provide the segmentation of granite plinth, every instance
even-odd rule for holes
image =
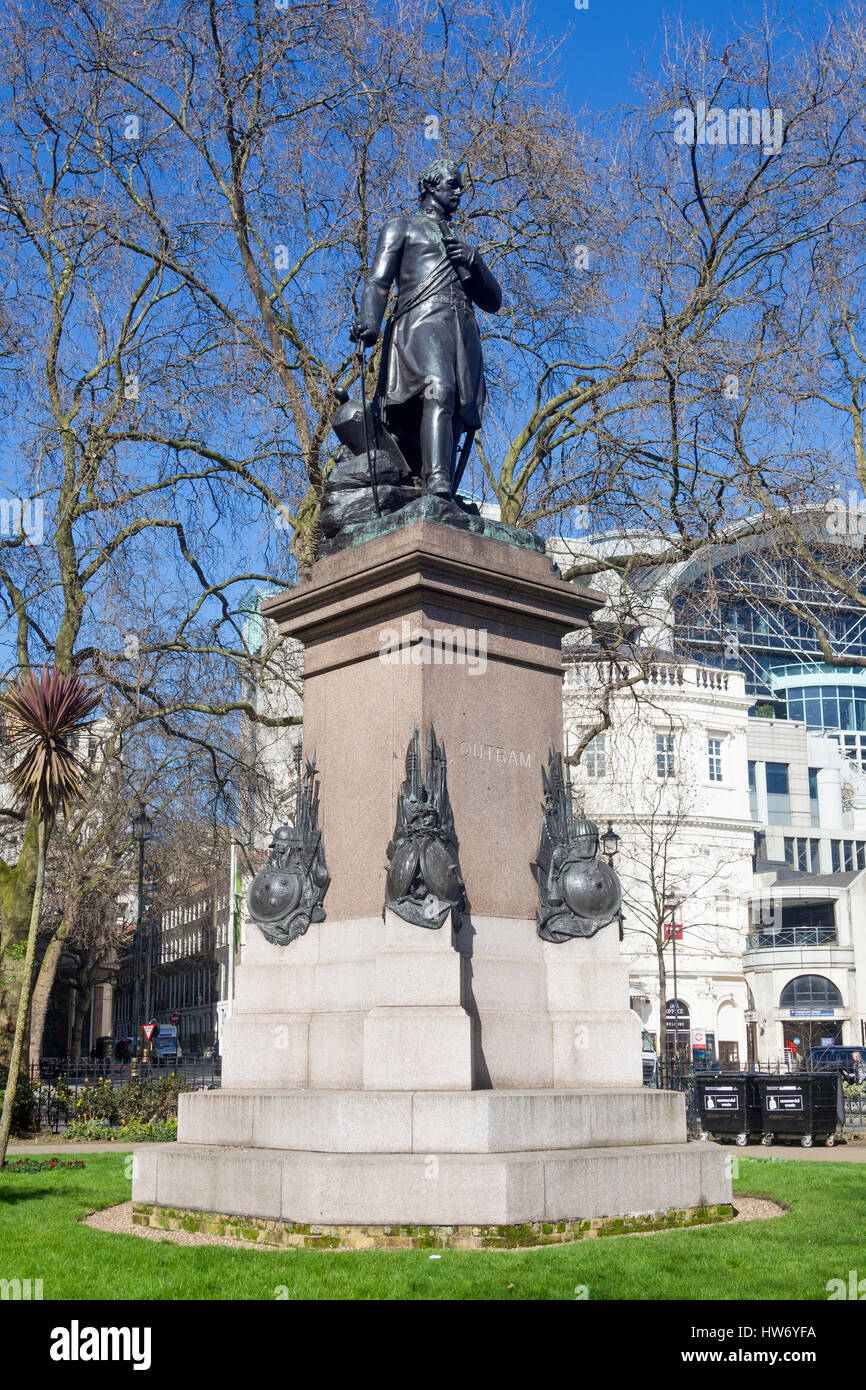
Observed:
[[[415,1090],[630,1087],[641,1085],[640,1023],[629,1007],[628,967],[621,959],[616,923],[591,938],[553,945],[538,938],[534,920],[466,915],[456,933],[448,925],[435,932],[407,924],[388,911],[383,918],[316,924],[289,948],[271,945],[251,926],[238,973],[235,1009],[224,1030],[223,1085],[229,1089]]]
[[[415,726],[421,730],[423,746],[431,724],[446,748],[448,784],[463,874],[473,914],[525,918],[534,916],[537,894],[530,867],[537,845],[542,765],[562,739],[562,637],[584,625],[603,597],[563,581],[544,554],[424,519],[316,562],[308,580],[262,605],[281,630],[304,643],[304,743],[309,755],[315,751],[321,775],[322,832],[331,883],[325,903],[328,921],[379,916],[385,897],[385,849],[392,836],[408,741]]]

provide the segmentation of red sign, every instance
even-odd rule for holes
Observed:
[[[674,939],[680,942],[683,938],[683,927],[681,923],[665,923],[664,936],[665,942]]]
[[[142,1031],[144,1034],[146,1041],[150,1042],[152,1039],[157,1029],[158,1025],[155,1023],[150,1023],[142,1025]]]
[[[177,1026],[179,1022],[179,1015],[177,1012],[173,1012],[170,1016],[170,1021],[173,1026]]]

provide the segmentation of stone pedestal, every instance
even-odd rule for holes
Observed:
[[[282,630],[304,642],[304,745],[309,757],[314,749],[322,772],[322,831],[332,881],[325,904],[329,922],[381,915],[385,887],[385,850],[392,834],[407,745],[414,726],[425,735],[432,723],[448,755],[448,785],[472,915],[529,919],[535,914],[536,896],[529,865],[537,846],[542,765],[562,740],[562,636],[584,625],[601,597],[561,581],[546,555],[423,521],[316,563],[310,581],[264,605]]]
[[[305,645],[304,746],[321,771],[322,831],[331,884],[325,902],[327,919],[287,947],[273,946],[249,923],[232,1016],[224,1032],[223,1091],[181,1097],[178,1145],[156,1146],[137,1155],[132,1197],[141,1207],[218,1213],[281,1223],[290,1237],[313,1224],[367,1244],[393,1240],[392,1225],[442,1228],[525,1226],[528,1240],[556,1221],[570,1239],[586,1222],[633,1213],[716,1210],[731,1200],[723,1153],[713,1145],[687,1145],[683,1097],[641,1089],[640,1023],[629,1008],[628,976],[614,922],[590,939],[551,945],[537,937],[532,873],[541,817],[541,768],[562,739],[561,637],[583,624],[600,598],[562,582],[542,553],[422,521],[316,563],[312,580],[268,602],[267,613]],[[410,735],[433,726],[448,755],[447,777],[468,903],[458,928],[424,929],[383,911],[386,859]]]

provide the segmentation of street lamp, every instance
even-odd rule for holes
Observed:
[[[138,1055],[140,1044],[141,1021],[140,1017],[141,991],[142,919],[143,915],[144,853],[145,843],[152,837],[152,820],[147,814],[143,803],[140,803],[138,814],[132,818],[132,838],[139,848],[137,921],[135,949],[135,974],[133,1019],[134,1055]]]
[[[618,852],[620,836],[614,831],[611,820],[609,820],[607,829],[600,838],[601,849],[607,858],[609,866],[613,870],[613,861]],[[618,934],[620,943],[624,940],[624,927],[622,910],[619,914]]]
[[[610,820],[607,829],[603,834],[601,838],[601,847],[608,860],[609,865],[613,868],[613,862],[614,858],[618,852],[620,836],[613,830],[612,823]]]
[[[679,1009],[676,950],[676,913],[681,904],[672,889],[665,891],[664,900],[664,914],[669,914],[672,945],[673,975],[674,989],[674,1064],[675,1070],[679,1070]]]

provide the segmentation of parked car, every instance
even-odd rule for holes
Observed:
[[[843,1073],[848,1077],[859,1080],[862,1075],[866,1075],[866,1046],[845,1046],[834,1044],[829,1046],[812,1048],[806,1053],[806,1069],[812,1071],[835,1071]]]
[[[168,1024],[159,1024],[157,1031],[151,1042],[153,1064],[164,1065],[168,1063],[177,1064],[182,1060],[182,1050],[180,1046],[176,1026]]]
[[[642,1055],[643,1085],[648,1086],[656,1086],[658,1082],[658,1059],[652,1036],[647,1030],[642,1029]]]

